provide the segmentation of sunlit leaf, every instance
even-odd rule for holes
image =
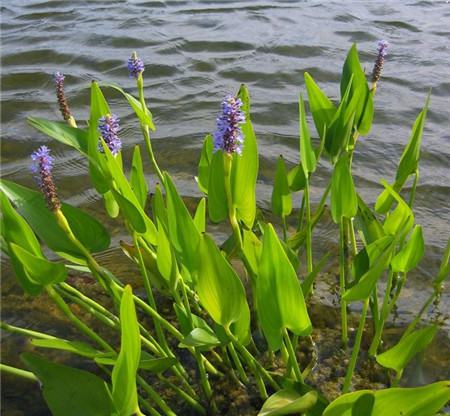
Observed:
[[[424,243],[423,235],[421,226],[417,225],[414,229],[410,238],[406,245],[398,252],[392,260],[391,263],[392,270],[395,272],[408,272],[416,267],[423,256],[425,248]]]
[[[258,415],[259,416],[278,416],[296,414],[303,414],[315,405],[317,401],[318,395],[316,391],[310,391],[303,395],[299,394],[297,391],[289,389],[282,389],[275,393],[266,400]]]
[[[299,113],[300,147],[300,157],[302,166],[306,174],[314,172],[316,168],[316,156],[312,147],[311,138],[307,124],[305,108],[303,100],[302,95],[300,95],[299,104]]]
[[[282,156],[280,155],[277,162],[276,172],[275,176],[275,180],[273,188],[271,200],[272,212],[279,217],[283,217],[287,216],[291,213],[292,209],[292,196],[289,187],[285,164]]]
[[[142,208],[145,209],[146,202],[147,198],[148,188],[144,173],[143,168],[140,150],[140,146],[135,146],[133,154],[131,170],[130,177],[130,181],[131,187],[137,198]]]

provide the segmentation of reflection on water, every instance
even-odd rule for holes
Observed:
[[[28,169],[28,154],[48,139],[26,125],[26,116],[59,119],[51,75],[57,70],[66,74],[66,92],[77,120],[87,119],[89,80],[95,79],[118,83],[133,91],[134,85],[123,65],[132,50],[137,50],[146,63],[146,94],[155,118],[154,148],[162,168],[171,172],[184,195],[196,198],[199,192],[193,179],[203,136],[213,128],[220,101],[226,93],[236,91],[242,82],[248,84],[252,98],[252,116],[259,143],[261,173],[258,182],[258,203],[264,209],[269,207],[276,157],[282,153],[290,165],[298,160],[298,93],[304,90],[303,72],[308,70],[331,97],[337,98],[339,75],[345,54],[352,42],[357,42],[363,65],[370,72],[378,38],[389,39],[391,46],[376,99],[376,114],[372,131],[368,137],[360,139],[354,159],[354,172],[358,188],[364,198],[372,203],[380,189],[379,178],[393,179],[398,159],[409,136],[410,127],[423,104],[428,90],[433,89],[430,109],[423,140],[420,181],[415,209],[417,220],[424,228],[427,247],[426,255],[417,272],[411,274],[399,305],[400,321],[408,320],[428,295],[428,281],[437,271],[439,259],[450,233],[449,178],[450,144],[448,98],[450,94],[449,7],[446,1],[370,2],[281,2],[251,1],[229,2],[207,1],[79,1],[75,2],[19,0],[2,5],[2,176],[27,185],[33,185]],[[88,178],[85,161],[78,154],[59,144],[51,142],[57,158],[55,171],[61,198],[100,216],[101,204]],[[124,160],[129,159],[133,146],[142,140],[132,112],[115,92],[107,91],[111,108],[123,121]],[[336,247],[337,232],[332,222],[325,222],[314,234],[319,254]],[[312,183],[313,202],[319,199],[330,173],[329,162],[322,161]],[[442,298],[441,311],[448,316],[448,291]],[[7,283],[2,293],[7,297],[18,290]],[[118,241],[120,231],[113,221],[108,221]],[[33,316],[31,312],[22,324],[33,327]],[[4,269],[4,280],[10,282],[10,273]],[[156,178],[149,176],[152,185]]]

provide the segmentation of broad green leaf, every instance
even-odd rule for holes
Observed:
[[[271,350],[276,351],[281,347],[284,327],[288,329],[297,335],[307,335],[311,333],[312,326],[308,314],[300,284],[295,271],[271,224],[266,227],[264,234],[262,250],[256,284],[256,306],[261,327]]]
[[[107,83],[105,85],[114,89],[120,92],[127,100],[129,104],[136,114],[142,124],[148,126],[154,132],[155,128],[152,117],[152,114],[146,105],[144,110],[140,101],[130,94],[124,91],[123,89],[116,85]]]
[[[87,154],[88,150],[87,139],[87,132],[83,129],[71,127],[65,122],[59,122],[43,119],[41,118],[29,117],[28,122],[30,125],[38,130],[64,144],[72,147],[84,154]]]
[[[348,152],[343,152],[333,170],[331,182],[331,210],[333,221],[336,223],[340,223],[343,217],[348,218],[352,218],[356,215],[358,208],[358,202],[356,192],[354,187]]]
[[[163,225],[158,222],[158,235],[157,258],[157,266],[161,276],[163,276],[169,287],[174,289],[175,278],[175,274],[176,260],[173,255],[171,245]]]
[[[24,353],[20,356],[27,366],[39,379],[43,385],[43,394],[53,416],[77,416],[84,415],[111,416],[115,410],[107,385],[102,379],[86,371],[51,362],[37,355],[30,353]]]
[[[371,105],[371,99],[368,98],[369,94],[369,89],[367,83],[366,77],[359,61],[358,53],[355,44],[353,44],[349,51],[345,62],[343,68],[340,87],[341,97],[344,97],[347,89],[350,85],[349,101],[352,107],[351,111],[355,114],[354,120],[360,133],[365,135],[370,129],[370,123],[373,116],[373,104]],[[359,130],[361,123],[363,120],[363,133]]]
[[[359,397],[354,403],[352,407],[352,411],[351,416],[362,416],[360,415],[368,416],[372,416],[373,407],[375,402],[375,395],[371,392],[367,392]]]
[[[393,199],[397,201],[397,206],[394,210],[385,220],[383,227],[385,233],[393,235],[399,235],[405,236],[409,232],[412,227],[414,223],[414,217],[413,213],[411,209],[408,205],[401,197],[386,181],[382,180],[381,182],[384,186]]]
[[[250,229],[253,225],[256,214],[256,182],[259,164],[256,138],[253,129],[250,117],[250,100],[248,90],[246,86],[242,84],[238,93],[238,98],[242,99],[243,105],[242,109],[245,114],[245,123],[241,125],[241,130],[244,137],[244,142],[242,151],[242,155],[234,154],[231,175],[231,183],[232,201],[236,208],[237,217]]]
[[[68,258],[73,261],[77,259],[84,259],[84,255],[80,251],[70,240],[64,232],[58,225],[54,215],[47,208],[43,195],[40,193],[6,180],[1,180],[0,184],[0,188],[10,200],[16,206],[18,211],[27,221],[38,236],[46,243],[48,247],[62,256]],[[62,210],[74,234],[77,238],[89,251],[94,252],[102,251],[108,248],[110,243],[110,238],[108,233],[101,223],[79,209],[62,202]]]
[[[236,323],[235,334],[242,343],[248,336],[250,320],[249,309],[244,288],[241,281],[236,273],[229,263],[223,256],[212,239],[205,233],[201,238],[197,253],[198,257],[203,260],[199,262],[197,282],[195,288],[201,303],[213,320],[225,328],[230,328],[231,324]]]
[[[58,338],[53,339],[31,339],[31,344],[37,347],[51,349],[55,349],[74,353],[81,356],[91,358],[97,356],[100,352],[89,345],[83,342],[77,341],[71,341]]]
[[[191,312],[190,317],[188,315],[184,308],[174,303],[174,309],[177,316],[177,320],[180,326],[180,330],[183,335],[187,336],[191,332],[193,328],[198,328],[203,329],[207,332],[213,332],[212,328],[208,324],[204,319],[198,316]],[[190,319],[192,317],[192,324]]]
[[[350,287],[343,295],[343,299],[348,302],[363,300],[369,297],[378,280],[387,268],[391,259],[393,248],[393,244],[388,244],[384,251],[377,256],[376,260],[370,261],[370,269],[357,281],[355,285]],[[378,243],[376,242],[371,245]]]
[[[370,131],[372,125],[374,113],[374,98],[375,90],[371,89],[366,96],[366,100],[362,115],[357,124],[358,132],[363,136],[367,135]]]
[[[165,371],[177,363],[177,359],[173,357],[154,358],[149,354],[142,350],[141,356],[138,367],[140,369],[148,371],[154,374],[157,374]],[[94,359],[96,363],[104,365],[113,366],[117,363],[117,356],[113,356],[110,352],[105,354],[98,354]]]
[[[318,396],[317,391],[310,391],[303,395],[292,389],[282,389],[275,393],[266,400],[258,415],[259,416],[278,416],[296,414],[303,414],[305,413],[316,404]]]
[[[424,350],[433,339],[438,329],[439,328],[435,325],[415,331],[403,338],[394,346],[376,357],[377,362],[383,367],[392,369],[399,373],[402,372],[411,359],[418,353]]]
[[[307,175],[315,171],[316,167],[316,156],[312,147],[311,139],[307,123],[304,102],[301,94],[300,96],[299,103],[299,112],[300,148],[300,157],[302,166],[305,171],[306,175]]]
[[[64,264],[51,262],[46,259],[42,256],[36,256],[25,249],[11,242],[9,246],[11,251],[15,256],[18,261],[20,261],[24,269],[33,281],[44,286],[64,281],[67,277],[67,271]]]
[[[198,203],[194,217],[194,223],[197,229],[200,233],[204,233],[206,229],[206,200],[207,199],[203,198]]]
[[[142,208],[145,209],[146,202],[147,200],[148,188],[143,169],[140,148],[139,146],[135,146],[133,154],[131,172],[130,177],[130,181],[131,187],[137,198]]]
[[[167,229],[168,226],[167,211],[163,195],[159,184],[156,184],[154,193],[152,196],[151,202],[153,218],[155,223],[158,221],[162,223]]]
[[[201,258],[198,253],[198,247],[200,239],[200,234],[196,227],[194,222],[184,203],[180,197],[172,180],[169,175],[165,172],[165,185],[167,194],[166,196],[168,219],[168,227],[170,240],[172,245],[181,257],[182,262],[187,268],[191,274],[195,272],[199,258]]]
[[[413,125],[411,134],[408,143],[405,148],[400,159],[396,174],[396,178],[392,188],[399,193],[410,175],[415,174],[419,167],[421,140],[422,140],[423,130],[428,109],[430,96],[428,96],[424,107],[417,117]],[[390,208],[395,199],[389,194],[388,190],[384,190],[380,195],[377,200],[375,209],[380,213],[386,213]]]
[[[331,123],[336,112],[336,108],[334,105],[317,85],[309,73],[305,72],[304,75],[305,83],[307,90],[309,102],[309,106],[311,111],[318,135],[323,138],[324,132]]]
[[[40,293],[43,289],[42,285],[38,284],[29,274],[20,260],[15,255],[10,246],[14,243],[22,247],[31,253],[37,256],[43,257],[43,255],[38,240],[28,224],[13,208],[9,200],[2,191],[0,192],[1,212],[2,214],[0,231],[12,265],[16,276],[21,286],[26,293],[33,295]]]
[[[99,138],[98,125],[99,119],[111,113],[109,107],[97,82],[93,81],[91,85],[91,103],[89,124],[88,131],[88,142],[89,170],[91,178],[95,187],[99,193],[103,194],[109,190],[109,182],[108,174],[103,157],[101,157],[99,150]]]
[[[136,376],[140,360],[141,348],[140,332],[135,309],[131,287],[127,285],[123,292],[120,308],[121,338],[121,348],[115,365],[112,372],[112,395],[113,401],[120,415],[131,415],[135,413],[138,408],[138,398],[136,386]]]
[[[258,264],[261,252],[262,247],[262,243],[253,231],[243,229],[243,249],[244,253],[252,268],[255,272],[258,268]]]
[[[198,166],[198,172],[197,181],[199,188],[203,193],[208,194],[209,183],[211,160],[212,162],[214,144],[213,143],[213,138],[209,133],[205,138],[203,144],[200,159]]]
[[[394,272],[402,272],[406,273],[415,268],[423,256],[425,251],[422,229],[420,225],[416,225],[409,240],[405,246],[397,253],[391,262],[391,267]]]
[[[304,170],[301,164],[301,163],[293,167],[288,173],[288,181],[289,187],[292,192],[296,192],[304,189],[306,185],[306,178]]]
[[[217,346],[221,344],[220,341],[212,330],[208,330],[201,328],[195,328],[180,342],[179,346],[182,348],[193,347],[199,348],[205,351]]]
[[[112,191],[111,190],[106,192],[103,195],[105,208],[108,214],[111,218],[117,218],[120,212],[120,208],[117,202],[114,198]]]
[[[289,187],[286,169],[283,157],[280,155],[277,162],[276,172],[275,176],[275,180],[273,188],[271,200],[272,212],[276,215],[280,217],[286,217],[291,213],[292,209],[292,196]]]
[[[120,193],[112,189],[112,194],[114,198],[117,202],[121,210],[123,215],[127,220],[128,222],[136,232],[143,234],[147,232],[146,222],[142,214],[139,210],[137,206]]]
[[[367,245],[375,241],[384,236],[384,231],[382,226],[372,211],[365,203],[357,192],[358,207],[358,211],[355,218],[355,222],[357,226],[357,229],[361,230],[362,237],[366,244]]]
[[[212,155],[209,178],[208,191],[208,212],[210,220],[215,223],[218,223],[226,219],[228,215],[228,203],[225,188],[225,184],[224,180],[225,176],[224,169],[224,158],[225,156],[222,151],[217,151]]]
[[[450,381],[442,381],[420,387],[410,388],[391,388],[371,392],[370,390],[362,390],[342,395],[332,402],[324,411],[323,416],[352,416],[352,409],[355,402],[362,396],[372,392],[375,397],[375,401],[373,406],[372,415],[395,416],[428,416],[433,415],[445,406],[450,397]]]

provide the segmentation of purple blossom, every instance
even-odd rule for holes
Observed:
[[[119,120],[117,116],[113,114],[111,114],[99,119],[99,124],[98,129],[100,132],[101,136],[110,150],[113,155],[116,155],[121,149],[122,145],[121,141],[118,136],[118,133],[120,129]],[[99,151],[102,152],[104,151],[100,138],[99,141]]]
[[[31,154],[32,163],[31,166],[31,171],[36,174],[36,178],[45,198],[48,208],[52,211],[58,211],[61,207],[61,203],[58,198],[55,185],[53,181],[52,172],[54,158],[50,154],[50,149],[43,145]]]
[[[64,120],[68,121],[72,118],[69,106],[67,100],[65,96],[64,87],[64,82],[65,76],[59,72],[54,72],[54,78],[56,90],[57,100],[59,105],[60,111],[64,119]]]
[[[376,59],[375,62],[372,74],[372,82],[376,84],[379,80],[381,76],[381,72],[384,64],[384,59],[387,54],[387,50],[389,46],[389,43],[385,40],[382,40],[378,41],[378,54]]]
[[[130,74],[130,78],[139,78],[140,74],[144,71],[144,63],[137,55],[135,51],[130,58],[128,60],[127,66]]]
[[[217,126],[216,131],[214,134],[214,151],[221,150],[229,154],[237,153],[239,156],[242,152],[242,149],[244,138],[239,125],[245,122],[245,115],[241,108],[243,104],[241,100],[230,95],[229,94],[222,103],[222,110],[217,119]]]

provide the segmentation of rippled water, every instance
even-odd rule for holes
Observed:
[[[129,79],[124,63],[133,49],[146,61],[145,77],[146,93],[158,129],[153,136],[154,148],[161,166],[172,173],[184,196],[200,196],[194,181],[202,138],[213,129],[220,101],[226,93],[236,91],[242,81],[249,86],[252,99],[252,115],[259,143],[261,172],[258,181],[258,203],[263,208],[269,207],[276,157],[281,153],[292,164],[298,160],[298,94],[305,91],[302,72],[309,71],[332,99],[337,99],[340,73],[346,53],[352,42],[357,42],[363,66],[370,72],[376,49],[376,40],[386,38],[391,45],[376,98],[374,126],[369,136],[359,141],[354,159],[354,171],[358,189],[369,203],[374,201],[380,189],[379,178],[393,179],[397,162],[408,139],[411,126],[432,87],[431,105],[423,138],[420,181],[415,210],[418,222],[424,226],[427,249],[426,256],[418,271],[410,277],[400,308],[408,316],[427,296],[427,283],[437,270],[439,258],[450,232],[449,186],[450,182],[450,105],[450,6],[448,1],[348,1],[344,2],[188,1],[75,1],[22,1],[2,2],[2,177],[32,186],[32,180],[27,168],[30,152],[48,139],[26,125],[26,117],[31,116],[59,119],[51,75],[57,70],[66,74],[66,91],[76,120],[86,120],[88,112],[89,82],[94,79],[117,83],[134,91],[134,82]],[[86,173],[86,164],[80,155],[52,141],[57,158],[55,171],[61,196],[65,201],[96,212],[101,206]],[[125,160],[130,156],[133,146],[143,140],[131,111],[117,94],[108,92],[111,109],[122,118]],[[314,234],[322,252],[336,245],[336,228],[330,222]],[[312,183],[313,202],[319,199],[330,173],[329,162],[322,161]]]

